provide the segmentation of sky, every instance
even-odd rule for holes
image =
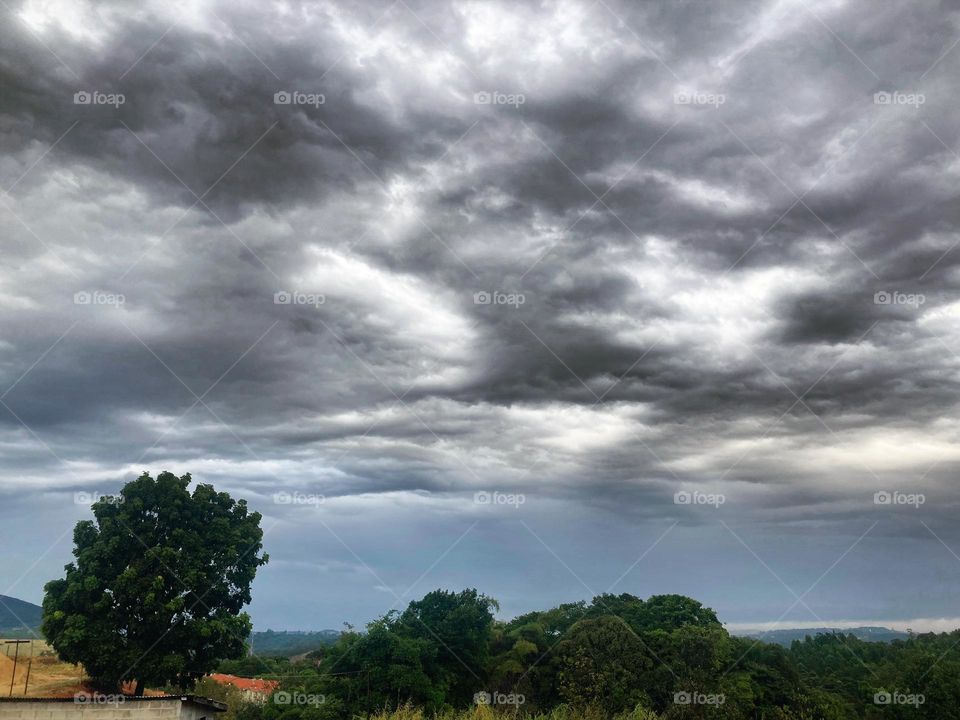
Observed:
[[[475,587],[500,601],[502,617],[609,592],[690,594],[735,627],[889,623],[919,629],[957,627],[960,568],[958,401],[960,397],[960,115],[956,111],[960,1],[784,0],[633,2],[418,1],[322,2],[107,2],[12,0],[0,12],[0,593],[35,602],[71,558],[71,531],[95,499],[145,471],[187,473],[247,501],[262,517],[269,563],[258,573],[249,610],[257,629],[320,629],[363,623],[435,589]]]

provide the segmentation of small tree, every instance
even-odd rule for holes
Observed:
[[[42,632],[65,661],[83,664],[97,687],[114,690],[127,680],[136,678],[136,694],[141,694],[145,683],[186,687],[213,669],[219,659],[242,657],[252,624],[242,609],[250,600],[250,587],[256,572],[269,559],[262,551],[261,514],[249,512],[245,503],[202,483],[189,493],[190,474],[179,477],[164,471],[154,480],[147,472],[125,486],[117,497],[105,497],[93,505],[94,521],[80,521],[74,529],[74,562],[65,566],[66,577],[46,584]]]

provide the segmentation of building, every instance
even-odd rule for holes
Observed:
[[[249,701],[254,702],[263,703],[279,685],[279,681],[275,680],[268,680],[257,678],[246,678],[225,674],[216,673],[208,676],[217,683],[231,685],[241,690],[244,698]]]
[[[0,697],[0,720],[213,720],[217,714],[228,709],[225,704],[211,699],[190,695],[133,696],[79,693],[70,698]]]

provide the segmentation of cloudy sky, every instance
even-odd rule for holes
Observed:
[[[0,20],[0,592],[36,602],[70,557],[72,525],[89,514],[89,497],[116,490],[143,470],[185,472],[245,499],[262,514],[270,561],[257,578],[251,612],[257,627],[318,629],[367,620],[437,587],[476,587],[500,599],[504,616],[604,592],[691,594],[737,626],[858,621],[953,627],[960,584],[960,444],[960,300],[960,116],[956,111],[960,21],[958,0],[571,1],[123,2],[9,0]]]

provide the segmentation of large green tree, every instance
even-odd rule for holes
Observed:
[[[46,584],[42,631],[63,660],[82,663],[97,686],[112,690],[135,678],[137,695],[141,693],[145,683],[185,687],[214,668],[220,659],[242,656],[252,623],[242,609],[250,600],[250,588],[257,569],[268,561],[262,551],[261,515],[209,485],[199,484],[190,492],[190,474],[179,477],[164,471],[154,479],[147,473],[126,484],[117,497],[106,497],[93,504],[94,520],[79,521],[74,531],[74,562],[65,566],[66,576]]]
[[[311,720],[375,713],[386,708],[395,709],[408,703],[432,713],[448,707],[463,707],[471,703],[476,692],[489,690],[487,671],[493,624],[494,601],[472,589],[459,592],[436,590],[409,604],[403,612],[393,611],[367,625],[366,632],[355,632],[351,629],[342,634],[338,642],[321,652],[316,672],[285,678],[285,689],[325,696],[325,703],[317,708],[269,709],[268,718],[283,715],[284,719]]]
[[[609,615],[591,619],[585,619],[574,625],[568,637],[560,642],[558,650],[561,668],[559,678],[561,696],[576,707],[592,706],[603,710],[607,716],[639,706],[650,706],[649,698],[644,690],[643,676],[652,666],[653,662],[641,639],[621,618]]]
[[[436,653],[433,660],[427,664],[427,672],[444,686],[447,701],[456,705],[470,701],[476,692],[484,690],[484,674],[489,658],[489,647],[493,624],[493,613],[498,607],[497,602],[472,588],[458,592],[438,590],[429,593],[420,600],[411,602],[398,619],[396,629],[402,636],[416,639],[436,646]]]

